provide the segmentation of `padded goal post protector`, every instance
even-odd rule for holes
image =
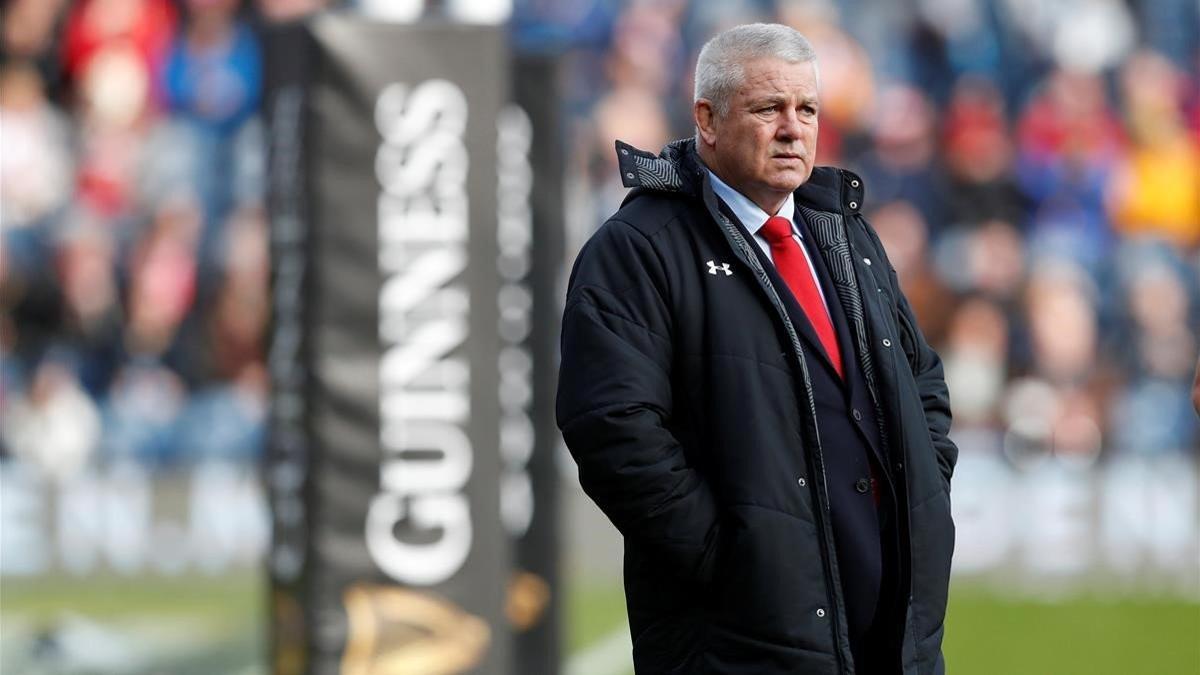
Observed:
[[[560,261],[534,262],[533,178],[545,173],[531,165],[536,124],[509,100],[510,65],[503,28],[448,24],[390,24],[329,12],[303,23],[271,29],[266,40],[268,90],[263,114],[268,124],[273,316],[268,358],[273,388],[265,479],[272,515],[270,656],[274,673],[551,672],[557,669],[557,559],[552,420],[537,412],[554,355],[535,298],[552,298]]]

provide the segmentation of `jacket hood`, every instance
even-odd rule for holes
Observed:
[[[670,142],[657,154],[638,149],[620,140],[615,143],[622,183],[626,187],[658,192],[677,192],[695,196],[701,195],[706,181],[706,168],[696,151],[694,137]],[[810,178],[795,191],[797,202],[816,210],[847,214],[860,212],[863,202],[864,188],[862,179],[852,172],[834,167],[818,166],[813,169]]]

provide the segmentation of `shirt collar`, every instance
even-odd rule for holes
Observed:
[[[714,192],[731,210],[752,235],[756,234],[770,216],[751,200],[724,182],[712,171],[708,170]],[[790,193],[776,215],[786,218],[792,223],[793,234],[797,232],[794,219],[794,194]]]

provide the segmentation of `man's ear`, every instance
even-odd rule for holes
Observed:
[[[693,111],[694,119],[700,140],[707,146],[711,146],[715,145],[716,139],[716,114],[710,101],[703,99],[698,99],[694,104]]]

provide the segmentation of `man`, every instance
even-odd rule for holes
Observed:
[[[571,277],[564,316],[557,417],[568,446],[578,464],[581,484],[625,537],[625,585],[635,665],[639,673],[931,673],[945,671],[940,650],[953,538],[948,492],[957,450],[947,437],[951,416],[940,360],[924,340],[877,237],[860,214],[864,186],[850,171],[813,166],[818,124],[818,71],[810,43],[785,26],[756,24],[733,28],[715,37],[702,49],[696,69],[694,114],[696,138],[670,144],[659,157],[617,142],[622,180],[635,189],[580,253]]]

